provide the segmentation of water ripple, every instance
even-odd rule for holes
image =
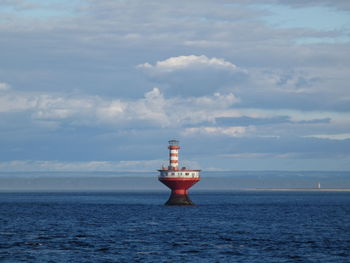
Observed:
[[[119,193],[106,195],[94,193],[81,195],[75,194],[0,194],[0,262],[166,262],[297,262],[350,262],[350,197],[349,193],[327,193],[318,194],[297,193],[289,194],[264,193],[260,194],[252,192],[251,194],[209,193],[193,196],[200,205],[193,207],[166,207],[159,204],[167,198],[160,194],[126,194],[125,201]],[[136,202],[128,204],[127,199]],[[151,203],[159,199],[159,203]]]

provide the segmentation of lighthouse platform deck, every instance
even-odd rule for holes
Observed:
[[[189,169],[183,170],[184,169],[178,170],[174,170],[162,169],[157,171],[161,172],[160,173],[159,178],[200,178],[200,174],[199,176],[200,170],[187,170]]]

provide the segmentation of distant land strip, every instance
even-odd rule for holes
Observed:
[[[339,191],[343,192],[350,191],[350,188],[248,188],[245,190],[251,190],[268,191]]]

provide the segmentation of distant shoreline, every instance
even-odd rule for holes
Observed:
[[[350,188],[250,188],[245,190],[250,190],[267,191],[316,191],[314,192],[323,191],[334,191],[345,192],[350,191]]]

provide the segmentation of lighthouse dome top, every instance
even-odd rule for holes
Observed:
[[[169,145],[172,146],[178,146],[179,145],[179,141],[177,140],[172,139],[174,140],[169,140]]]

